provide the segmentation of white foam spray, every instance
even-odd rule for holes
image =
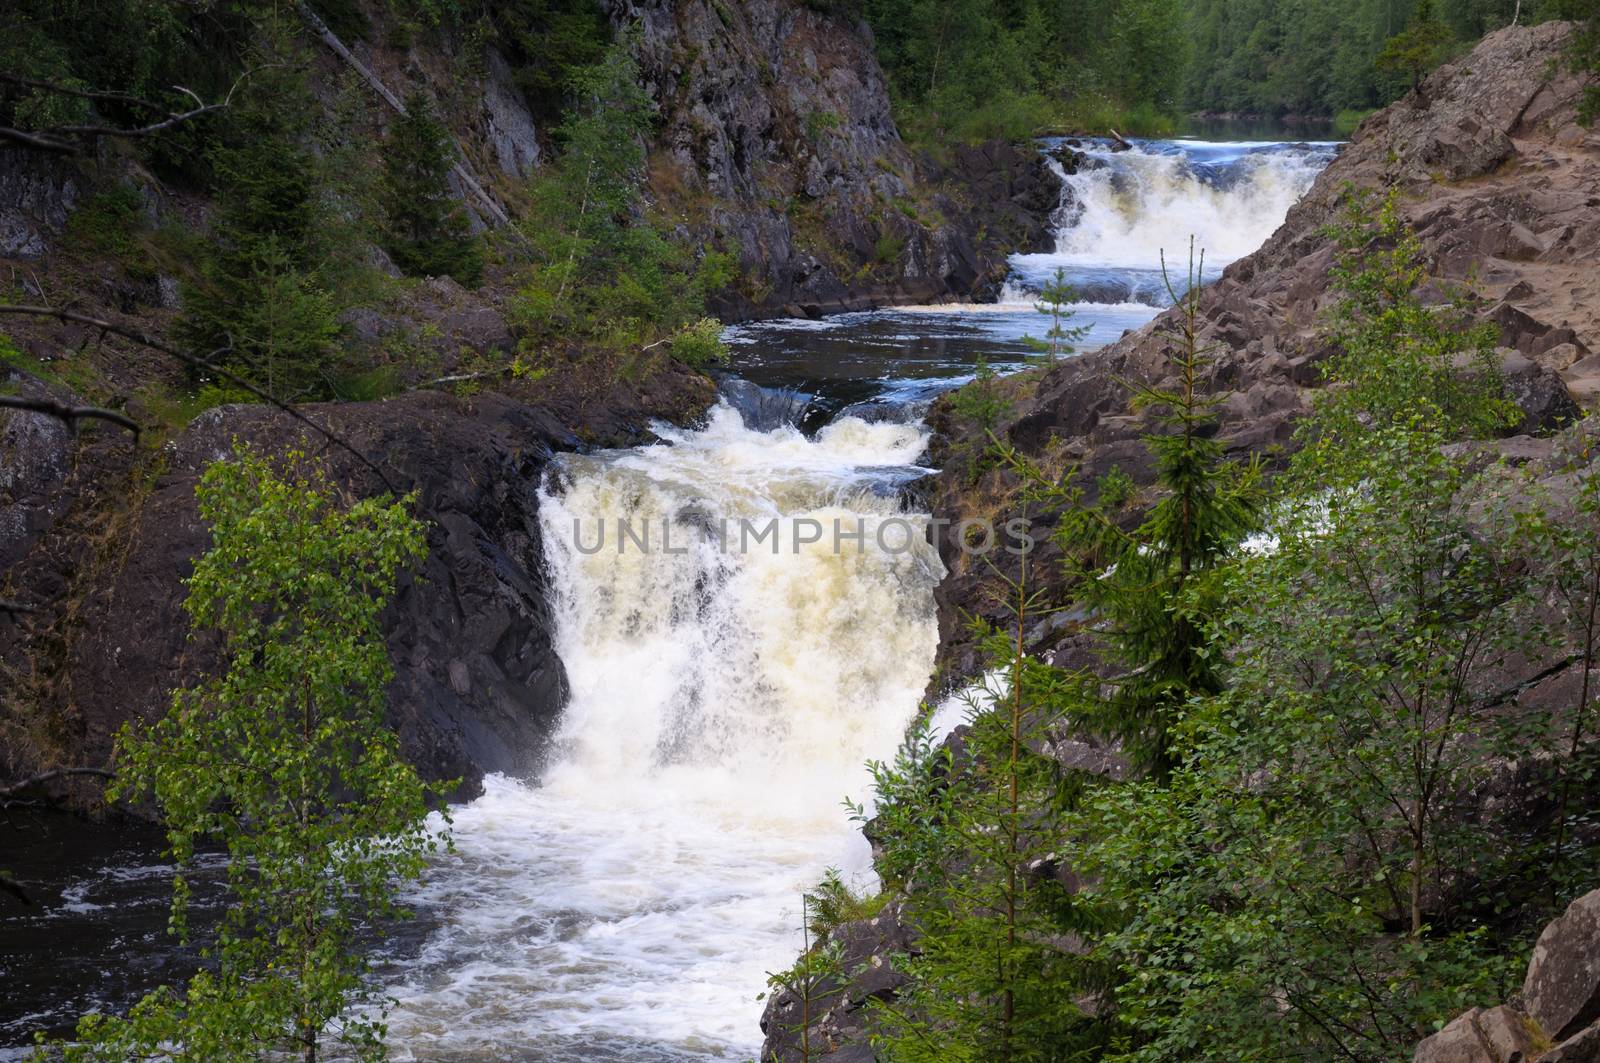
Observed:
[[[583,1060],[746,1059],[760,1046],[756,1024],[766,973],[791,964],[799,941],[799,894],[830,865],[870,878],[868,848],[840,808],[843,797],[867,798],[866,759],[890,756],[901,740],[931,668],[937,639],[932,594],[943,567],[919,534],[926,517],[903,514],[894,489],[926,445],[926,428],[845,418],[809,440],[792,428],[754,433],[723,405],[701,432],[666,431],[670,445],[562,459],[562,484],[541,494],[541,523],[549,559],[558,648],[573,688],[550,767],[538,785],[491,778],[485,795],[456,815],[459,858],[440,867],[418,898],[443,921],[395,994],[390,1041],[401,1058]],[[863,521],[910,520],[920,530],[912,549],[900,553],[903,535],[835,548],[832,541],[728,552],[705,528],[718,517]],[[592,548],[595,522],[622,518],[659,528],[669,521],[675,554],[617,549],[612,537],[593,555],[574,549],[574,520]]]

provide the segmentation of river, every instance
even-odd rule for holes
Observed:
[[[724,399],[697,430],[662,428],[657,446],[563,457],[540,491],[558,648],[573,688],[549,766],[538,780],[488,779],[483,797],[454,811],[458,855],[439,864],[414,893],[418,922],[389,943],[380,969],[395,1003],[389,1019],[392,1055],[413,1060],[667,1061],[752,1059],[761,1044],[756,1022],[767,973],[791,963],[800,943],[800,895],[830,867],[870,885],[869,853],[840,802],[869,799],[866,760],[892,756],[930,675],[937,641],[933,591],[943,571],[901,489],[925,473],[923,411],[934,396],[971,378],[979,357],[1004,372],[1024,365],[1050,322],[1033,307],[1038,286],[1059,268],[1081,293],[1073,321],[1090,329],[1079,347],[1097,347],[1146,322],[1165,304],[1161,254],[1182,274],[1190,235],[1207,251],[1207,276],[1260,245],[1335,152],[1331,143],[1147,141],[1126,152],[1089,140],[1076,173],[1066,175],[1053,252],[1017,255],[999,303],[911,308],[737,326],[727,333],[734,355]],[[173,964],[159,934],[163,878],[151,838],[87,839],[33,878],[47,904],[31,914],[0,907],[0,983],[25,988],[0,1002],[0,1045],[25,1045],[35,1027],[58,1028],[88,1005],[118,1006]],[[797,542],[800,520],[863,531],[862,540]],[[739,547],[740,529],[776,520],[778,543]],[[619,553],[619,519],[655,538],[647,552],[630,539]]]

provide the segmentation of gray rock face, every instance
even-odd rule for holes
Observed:
[[[760,1022],[765,1039],[760,1058],[764,1063],[784,1063],[801,1058],[802,1034],[807,1034],[813,1059],[830,1063],[870,1063],[875,1058],[867,1042],[866,1007],[873,998],[890,999],[907,978],[895,965],[894,958],[914,947],[915,934],[901,922],[897,906],[890,906],[871,919],[841,924],[831,932],[829,942],[839,948],[838,976],[820,978],[805,1000],[797,990],[782,990],[770,996]]]
[[[1555,1041],[1564,1040],[1600,1018],[1600,890],[1576,899],[1563,915],[1545,928],[1534,949],[1523,991],[1525,1009]]]
[[[1437,1033],[1419,1042],[1412,1063],[1571,1063],[1600,1063],[1600,890],[1575,899],[1563,915],[1546,926],[1534,948],[1523,989],[1521,1010],[1504,1005],[1490,1009],[1476,1008],[1457,1017]]]
[[[540,162],[541,156],[535,124],[521,93],[516,87],[512,72],[503,56],[495,48],[487,49],[485,60],[487,73],[481,99],[481,113],[482,135],[492,150],[497,164],[505,176],[515,179],[526,178]]]
[[[1438,1032],[1421,1042],[1415,1051],[1413,1063],[1523,1063],[1534,1058],[1533,1042],[1523,1016],[1511,1008],[1502,1006],[1491,1009],[1476,1008],[1458,1017]]]
[[[62,228],[80,196],[80,179],[68,164],[56,158],[41,158],[39,153],[20,148],[0,147],[0,257],[36,259],[47,251],[51,237]]]
[[[63,501],[55,490],[68,473],[72,457],[73,437],[66,424],[55,418],[35,413],[8,411],[0,414],[0,573],[21,559],[61,509]],[[62,399],[36,380],[18,372],[0,367],[0,385],[11,387],[23,398]]]
[[[663,117],[651,168],[656,192],[665,205],[684,208],[679,233],[694,243],[714,239],[737,248],[746,284],[716,308],[727,319],[775,314],[804,315],[969,294],[1000,279],[1006,253],[1039,245],[1048,235],[1048,216],[1057,204],[1058,184],[1032,149],[995,148],[978,160],[967,159],[948,184],[964,189],[959,196],[943,191],[939,175],[915,160],[900,139],[867,29],[795,0],[607,0],[607,9],[616,25],[641,25],[640,68]],[[961,177],[979,177],[979,183],[963,188]]]
[[[549,413],[492,394],[465,401],[443,395],[418,393],[387,402],[313,408],[313,415],[383,464],[396,484],[418,492],[417,515],[428,524],[428,556],[419,571],[405,579],[383,622],[396,675],[390,690],[390,715],[407,757],[430,779],[463,778],[463,796],[475,793],[481,774],[495,770],[524,776],[536,770],[565,699],[566,674],[553,648],[543,576],[537,490],[552,445],[572,445],[571,435]],[[216,649],[208,638],[189,639],[181,579],[210,540],[195,510],[194,487],[206,464],[227,454],[235,437],[269,452],[294,445],[322,454],[334,478],[359,495],[383,490],[373,474],[342,451],[303,441],[301,428],[284,416],[257,406],[216,408],[197,419],[178,441],[166,471],[135,515],[124,561],[106,585],[92,589],[84,603],[84,634],[72,645],[70,665],[84,763],[102,762],[115,729],[127,718],[159,715],[172,688],[193,678],[211,662]]]

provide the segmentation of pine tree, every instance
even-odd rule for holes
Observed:
[[[265,41],[254,60],[261,72],[241,87],[239,100],[229,109],[227,131],[210,153],[218,204],[209,249],[195,280],[184,288],[179,334],[192,347],[238,369],[282,399],[298,399],[326,392],[337,327],[333,299],[317,275],[324,259],[318,165],[309,145],[314,104],[286,29],[264,28]]]
[[[1432,0],[1419,0],[1405,30],[1389,39],[1375,60],[1375,64],[1379,70],[1403,74],[1409,77],[1411,90],[1416,91],[1425,75],[1441,62],[1451,37],[1450,30],[1434,17]]]
[[[1119,674],[1095,686],[1108,692],[1085,699],[1083,724],[1093,731],[1119,740],[1135,768],[1163,776],[1170,768],[1169,731],[1188,698],[1221,690],[1217,659],[1209,646],[1208,615],[1217,605],[1207,577],[1254,527],[1259,503],[1259,477],[1255,467],[1229,462],[1215,433],[1215,399],[1202,393],[1202,376],[1210,362],[1210,349],[1201,346],[1199,296],[1203,257],[1196,263],[1192,250],[1187,285],[1181,295],[1162,269],[1178,312],[1170,327],[1179,351],[1172,362],[1178,381],[1172,390],[1131,383],[1134,408],[1153,410],[1161,430],[1144,437],[1155,462],[1156,486],[1162,495],[1132,532],[1123,531],[1113,510],[1126,491],[1103,491],[1095,507],[1069,507],[1056,536],[1067,556],[1074,590],[1099,619],[1096,629],[1105,642],[1107,665]]]
[[[452,194],[447,179],[455,163],[454,144],[427,94],[414,89],[405,100],[405,114],[396,120],[386,141],[380,197],[384,218],[384,246],[401,270],[412,275],[449,275],[468,287],[477,285],[482,273],[482,255],[478,241],[473,237],[465,210]]]

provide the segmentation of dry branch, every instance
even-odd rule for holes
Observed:
[[[64,421],[76,433],[78,420],[87,419],[104,420],[128,429],[138,438],[142,430],[138,423],[121,413],[104,408],[89,406],[73,406],[47,399],[0,395],[0,408],[13,409],[42,414]]]
[[[55,769],[34,775],[4,786],[0,786],[0,798],[9,798],[37,786],[60,779],[78,777],[92,777],[110,779],[114,776],[108,769],[88,767]]]

